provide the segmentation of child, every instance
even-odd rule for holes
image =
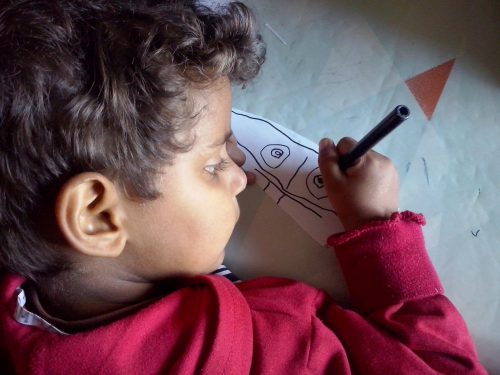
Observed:
[[[244,84],[257,74],[264,59],[264,48],[249,10],[238,2],[213,11],[190,1],[47,0],[13,1],[3,4],[0,13],[0,145],[0,262],[5,271],[0,290],[0,356],[3,372],[26,374],[197,374],[324,374],[446,374],[484,373],[462,318],[447,298],[426,253],[421,228],[423,217],[409,212],[398,213],[398,176],[389,160],[371,151],[344,175],[337,166],[338,156],[355,144],[347,138],[336,146],[329,140],[321,141],[319,161],[330,200],[347,231],[327,240],[335,248],[349,286],[354,306],[352,310],[342,308],[321,291],[292,280],[265,278],[235,284],[223,277],[211,274],[223,261],[224,249],[239,215],[236,197],[246,186],[246,175],[239,167],[243,161],[230,129],[231,83]]]

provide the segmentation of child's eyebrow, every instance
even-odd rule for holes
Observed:
[[[218,147],[223,145],[231,138],[233,134],[232,130],[231,130],[225,134],[223,139],[219,140],[216,141],[208,146],[209,148],[213,148]]]

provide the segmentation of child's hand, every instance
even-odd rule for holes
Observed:
[[[391,161],[383,155],[370,151],[360,158],[355,165],[342,172],[338,165],[339,156],[345,154],[354,147],[356,143],[353,139],[343,138],[336,147],[330,139],[323,139],[320,143],[320,149],[318,161],[324,180],[326,190],[331,204],[346,230],[352,230],[372,220],[389,218],[393,212],[397,211],[399,206],[399,178],[398,173]]]
[[[244,153],[238,148],[237,141],[233,134],[228,140],[226,145],[228,154],[231,159],[240,167],[245,163],[246,157]],[[256,175],[251,172],[245,171],[247,178],[247,185],[253,185],[256,181]]]

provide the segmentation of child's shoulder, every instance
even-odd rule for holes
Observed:
[[[180,294],[176,297],[169,295],[164,298],[199,299],[205,298],[218,304],[220,310],[231,309],[237,304],[242,308],[248,311],[282,314],[290,316],[294,315],[301,319],[306,315],[314,314],[318,306],[325,298],[329,298],[326,293],[312,286],[296,280],[276,277],[262,277],[237,283],[232,282],[224,277],[216,275],[208,275],[186,280],[181,287],[174,294]]]
[[[309,315],[314,314],[319,303],[327,297],[325,292],[302,282],[293,279],[270,277],[264,277],[236,284],[238,289],[240,290],[251,310],[259,310],[292,316],[303,317]]]

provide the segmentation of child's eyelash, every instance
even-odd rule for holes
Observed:
[[[230,161],[226,159],[221,159],[221,161],[220,162],[216,164],[210,165],[204,168],[209,172],[209,173],[215,175],[219,172],[221,172],[225,170],[226,168],[230,163]]]
[[[221,159],[221,161],[217,164],[215,166],[215,170],[220,171],[221,171],[225,170],[228,165],[230,164],[229,160],[225,159]]]

